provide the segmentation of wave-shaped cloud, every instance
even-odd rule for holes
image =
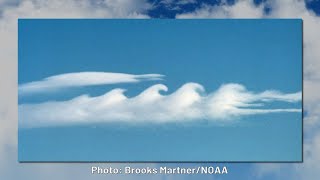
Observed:
[[[162,91],[165,92],[169,90],[164,84],[158,84],[150,87],[138,95],[130,98],[124,95],[125,89],[114,89],[101,96],[91,97],[87,95],[83,95],[67,101],[53,101],[36,104],[25,104],[19,105],[19,122],[21,127],[29,127],[50,126],[65,125],[78,123],[115,122],[138,123],[159,123],[182,122],[205,120],[215,121],[228,120],[247,115],[286,112],[301,112],[301,109],[272,109],[262,108],[269,102],[278,101],[292,103],[301,101],[301,92],[287,94],[276,91],[270,90],[259,93],[255,93],[247,90],[243,85],[237,84],[224,84],[217,91],[210,93],[206,93],[202,85],[195,83],[187,83],[173,93],[168,95],[163,95]]]
[[[121,73],[101,72],[78,72],[76,73],[70,73],[62,74],[51,76],[39,81],[35,81],[19,85],[18,90],[19,88],[19,94],[31,93],[40,92],[46,92],[60,89],[64,88],[77,87],[95,85],[115,84],[122,83],[135,83],[143,81],[152,80],[161,80],[165,75],[157,74],[144,74],[138,75]]]

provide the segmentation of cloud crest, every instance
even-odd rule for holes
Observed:
[[[39,81],[35,81],[19,85],[18,90],[19,90],[19,94],[23,94],[39,92],[46,92],[54,90],[57,90],[65,88],[76,87],[88,86],[97,85],[116,84],[123,83],[135,83],[143,81],[154,80],[161,80],[164,76],[160,74],[147,74],[137,75],[121,73],[101,72],[78,72],[76,73],[70,73],[62,74],[51,76]]]
[[[95,97],[91,97],[87,95],[82,95],[67,101],[52,101],[36,104],[23,104],[19,105],[19,122],[20,127],[34,127],[53,126],[68,125],[76,123],[107,123],[111,122],[140,123],[162,123],[199,121],[204,120],[214,121],[231,120],[242,116],[258,114],[289,112],[301,112],[301,109],[268,109],[264,107],[267,103],[277,101],[292,103],[301,101],[301,92],[286,94],[276,91],[266,91],[259,93],[254,93],[246,89],[243,85],[237,84],[224,84],[217,90],[211,93],[206,93],[202,85],[195,83],[187,83],[171,94],[163,95],[168,89],[164,84],[157,84],[148,88],[137,96],[130,98],[124,95],[125,89],[114,89],[100,96]]]

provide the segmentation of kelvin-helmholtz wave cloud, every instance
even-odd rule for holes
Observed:
[[[100,96],[95,97],[91,97],[87,95],[82,95],[66,101],[51,101],[35,104],[23,104],[19,105],[19,118],[20,126],[30,128],[34,127],[53,126],[68,125],[86,123],[102,123],[119,122],[133,124],[141,124],[150,123],[154,124],[165,123],[183,123],[200,121],[204,120],[218,122],[226,122],[243,116],[259,114],[278,113],[301,112],[301,109],[289,108],[267,108],[269,103],[275,102],[294,103],[301,101],[302,94],[299,92],[286,94],[275,90],[268,90],[257,93],[249,91],[243,85],[234,83],[223,84],[215,91],[207,93],[202,85],[195,83],[187,83],[171,94],[167,94],[168,87],[162,84],[157,84],[148,88],[135,97],[127,97],[124,93],[126,89],[114,89]],[[63,81],[68,82],[67,78]],[[161,76],[156,75],[158,79]],[[138,75],[131,75],[134,77]],[[84,83],[81,85],[88,85]]]

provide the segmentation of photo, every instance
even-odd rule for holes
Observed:
[[[302,127],[302,81],[303,75],[302,68],[302,19],[189,19],[181,20],[157,19],[18,19],[18,161],[23,162],[302,162],[302,146],[303,142]]]

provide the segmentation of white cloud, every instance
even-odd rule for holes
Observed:
[[[101,96],[95,97],[90,97],[86,94],[67,101],[52,101],[36,104],[23,104],[19,105],[19,120],[21,127],[29,127],[65,125],[76,123],[115,122],[138,123],[157,123],[184,122],[200,120],[208,120],[212,121],[229,120],[247,115],[286,112],[301,112],[301,109],[286,109],[282,108],[276,109],[269,109],[263,108],[264,105],[273,101],[279,101],[291,103],[301,101],[301,92],[289,94],[284,94],[277,91],[265,91],[261,93],[254,93],[249,91],[243,86],[239,84],[226,84],[221,86],[217,91],[207,94],[204,89],[200,84],[192,83],[187,83],[171,94],[167,95],[163,95],[159,92],[169,90],[165,85],[159,84],[152,86],[136,96],[131,98],[126,97],[123,89],[114,89]]]
[[[320,134],[318,131],[317,133],[313,135],[313,137],[308,140],[305,140],[304,153],[304,162],[306,163],[300,164],[294,164],[292,168],[293,168],[294,172],[294,178],[291,179],[308,179],[313,180],[319,179],[320,174],[319,169],[320,155]]]
[[[270,163],[266,164],[260,163],[259,164],[255,164],[257,165],[255,166],[253,174],[258,178],[261,178],[265,176],[266,174],[273,173],[277,175],[280,175],[283,170],[284,172],[284,168],[285,168],[282,164]]]
[[[19,85],[18,89],[20,94],[40,92],[46,92],[65,88],[76,87],[86,86],[99,85],[111,84],[126,83],[135,83],[143,81],[162,80],[163,75],[157,74],[143,74],[139,75],[119,73],[103,72],[79,72],[75,73],[70,73],[62,74],[51,76],[39,81],[35,81]]]
[[[318,170],[319,166],[320,156],[319,151],[320,153],[320,133],[316,132],[311,138],[305,138],[304,143],[304,150],[303,154],[304,163],[282,164],[270,163],[266,164],[260,163],[262,164],[256,164],[253,170],[254,170],[253,174],[258,178],[263,178],[268,175],[274,175],[274,179],[280,179],[278,180],[287,179],[300,180],[302,179],[315,180],[319,179],[320,172],[314,170]]]
[[[253,1],[238,0],[234,5],[229,5],[213,6],[205,5],[193,12],[177,15],[176,18],[303,18],[303,23],[304,73],[304,109],[307,113],[307,115],[304,119],[304,146],[307,147],[309,156],[305,154],[304,163],[298,164],[283,164],[279,165],[275,164],[261,164],[257,165],[258,177],[264,178],[265,175],[273,174],[276,179],[288,179],[288,175],[292,179],[306,179],[315,180],[319,178],[318,164],[320,164],[319,151],[319,147],[317,143],[320,139],[318,134],[320,122],[320,98],[319,94],[320,88],[320,60],[320,33],[318,32],[320,28],[320,17],[316,15],[313,11],[307,9],[303,0],[271,0],[264,2],[258,6],[254,5]],[[264,7],[270,7],[271,10],[269,14],[264,13]],[[278,170],[283,170],[280,174]]]
[[[145,12],[152,6],[145,0],[114,0],[112,4],[109,4],[108,1],[74,0],[16,0],[0,0],[0,93],[0,160],[0,175],[1,179],[76,179],[104,179],[109,178],[116,179],[141,179],[141,176],[129,175],[120,176],[116,175],[104,176],[93,176],[86,171],[90,169],[90,164],[23,164],[19,164],[17,158],[17,133],[18,123],[17,89],[17,22],[18,18],[150,18]],[[106,166],[119,167],[117,164],[103,164]],[[139,165],[129,164],[133,167],[137,167],[146,165]],[[155,166],[155,164],[147,164],[150,166]],[[151,179],[147,175],[145,178]],[[98,2],[102,4],[93,4]],[[54,171],[54,176],[51,175]],[[163,179],[161,176],[159,179]]]

